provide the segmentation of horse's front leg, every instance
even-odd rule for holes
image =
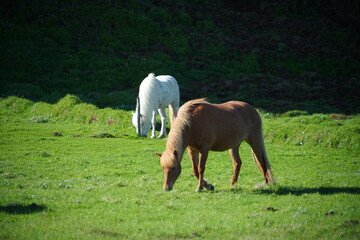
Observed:
[[[198,177],[199,181],[198,188],[195,190],[198,191],[198,192],[203,190],[203,186],[204,187],[209,190],[214,190],[214,189],[213,185],[209,184],[204,178],[204,175],[206,162],[208,155],[208,151],[205,152],[201,153],[200,154],[200,159],[198,165],[198,172],[199,176]]]
[[[152,133],[151,138],[156,138],[156,118],[157,112],[155,111],[153,111],[152,116]]]
[[[161,108],[162,109],[158,109],[159,113],[161,117],[161,131],[159,137],[160,138],[165,137],[166,135],[166,116],[165,109]]]
[[[192,170],[194,175],[198,180],[199,178],[199,168],[198,170],[199,164],[199,152],[195,150],[194,150],[189,147],[188,150],[189,156],[191,160],[192,164]],[[214,190],[214,189],[213,185],[209,184],[204,178],[202,181],[204,187],[209,190]],[[201,191],[197,189],[196,191]],[[200,183],[200,180],[199,181]]]

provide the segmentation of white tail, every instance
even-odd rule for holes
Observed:
[[[141,98],[137,97],[137,104],[136,108],[137,120],[137,132],[140,137],[141,135],[141,121],[140,116],[141,118],[140,109],[140,99]]]

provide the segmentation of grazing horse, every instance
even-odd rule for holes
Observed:
[[[185,103],[179,110],[178,115],[171,128],[166,145],[166,150],[163,154],[159,154],[161,163],[164,173],[164,190],[172,190],[174,184],[181,172],[181,161],[186,147],[188,147],[188,153],[192,161],[192,169],[194,174],[199,180],[197,191],[201,191],[204,187],[209,190],[214,190],[214,187],[204,179],[205,164],[208,156],[209,151],[222,151],[229,150],[233,163],[233,175],[231,181],[231,187],[237,182],[242,163],[239,154],[239,149],[240,145],[244,140],[251,146],[253,153],[253,159],[263,175],[266,184],[275,182],[266,153],[264,143],[262,129],[262,122],[259,114],[255,108],[244,102],[232,101],[221,104],[212,104],[203,99],[198,99]]]
[[[161,117],[161,130],[159,138],[166,136],[166,117],[165,108],[169,105],[170,119],[171,123],[175,118],[179,109],[180,95],[179,88],[176,79],[171,76],[163,75],[157,76],[153,73],[150,73],[142,82],[139,88],[139,91],[135,113],[133,115],[132,122],[139,136],[147,137],[147,135],[150,129],[150,125],[152,125],[152,138],[156,138],[156,116],[158,111]]]

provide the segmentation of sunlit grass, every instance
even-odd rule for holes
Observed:
[[[164,151],[166,139],[139,138],[131,126],[131,113],[126,111],[95,109],[91,113],[102,119],[91,123],[77,119],[74,110],[81,102],[69,108],[68,120],[63,114],[50,116],[48,121],[33,122],[32,117],[41,115],[42,109],[29,114],[35,103],[26,103],[21,112],[10,114],[11,107],[27,101],[19,99],[1,110],[7,114],[0,114],[0,226],[0,239],[83,239],[96,238],[143,239],[295,239],[355,239],[359,237],[359,193],[359,148],[355,145],[360,133],[354,131],[359,120],[354,116],[346,120],[337,120],[325,115],[323,120],[317,115],[301,116],[293,118],[278,116],[264,117],[265,140],[270,162],[277,181],[277,185],[257,190],[253,186],[262,181],[262,177],[252,160],[250,147],[244,142],[240,153],[243,163],[238,184],[233,189],[229,186],[232,170],[231,162],[228,152],[210,152],[205,176],[215,187],[215,191],[194,192],[198,181],[192,176],[190,162],[186,153],[182,162],[183,170],[171,193],[162,190],[163,176],[158,157],[154,153]],[[317,131],[325,130],[332,134],[323,136],[323,141],[328,141],[327,136],[343,137],[342,129],[352,134],[354,141],[340,145],[317,144],[307,141]],[[305,136],[304,144],[293,143],[299,133]],[[56,106],[46,104],[47,111],[52,114]],[[111,116],[117,124],[108,124],[105,120]],[[114,137],[105,137],[97,137],[101,133],[107,133]],[[280,132],[289,134],[286,140],[281,136]],[[298,130],[306,128],[304,135]],[[78,113],[88,118],[84,112]]]

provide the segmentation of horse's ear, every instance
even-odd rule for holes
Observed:
[[[160,157],[163,155],[160,153],[154,153]]]
[[[176,151],[175,149],[173,153],[175,157],[178,157],[178,154],[177,149]]]

